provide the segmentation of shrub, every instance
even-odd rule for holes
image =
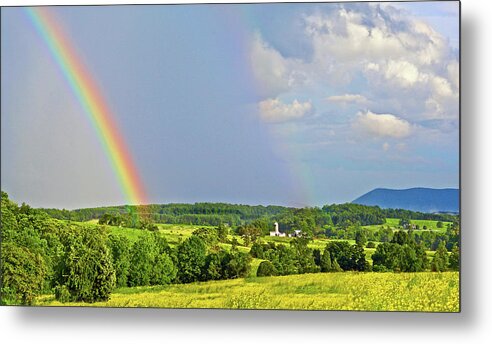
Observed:
[[[369,248],[375,248],[376,246],[374,242],[371,241],[367,243],[366,247]]]
[[[269,261],[262,261],[259,266],[257,272],[257,277],[273,276],[277,276],[278,274],[278,272],[274,265]]]
[[[54,288],[55,298],[62,303],[69,302],[71,299],[70,291],[68,289],[65,285],[59,285]]]

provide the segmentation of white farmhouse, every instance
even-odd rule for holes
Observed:
[[[286,233],[281,233],[279,230],[279,226],[277,222],[274,223],[275,229],[275,231],[271,231],[270,234],[270,236],[272,236],[285,237],[286,235]]]

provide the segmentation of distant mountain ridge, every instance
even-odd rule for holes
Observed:
[[[452,188],[440,189],[417,187],[416,188],[404,189],[400,190],[396,189],[377,188],[357,198],[351,203],[373,206],[378,206],[382,208],[405,209],[415,211],[430,213],[459,213],[459,189]]]

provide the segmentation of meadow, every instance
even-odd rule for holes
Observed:
[[[451,222],[442,221],[443,227],[438,229],[437,223],[440,221],[430,220],[421,220],[411,219],[411,223],[420,227],[413,231],[419,231],[424,230],[424,225],[427,230],[435,231],[440,232],[445,232],[447,225],[451,224]],[[396,218],[386,218],[386,223],[381,225],[371,225],[363,226],[361,227],[370,230],[377,230],[383,227],[389,227],[395,231],[401,228],[400,224],[399,226],[400,219]]]
[[[49,295],[44,295],[37,298],[35,304],[46,306],[65,306],[128,307],[198,308],[267,309],[330,310],[383,311],[459,312],[459,302],[459,272],[430,273],[432,272],[410,273],[341,272],[269,277],[251,277],[231,280],[200,282],[187,284],[147,287],[121,288],[114,291],[108,302],[62,304]]]

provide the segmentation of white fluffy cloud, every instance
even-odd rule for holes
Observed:
[[[261,117],[264,121],[271,122],[282,122],[290,120],[297,119],[301,118],[313,112],[313,107],[310,101],[304,102],[302,103],[295,99],[291,104],[287,104],[283,103],[277,98],[275,99],[269,99],[259,102],[259,108]]]
[[[340,5],[331,11],[316,11],[304,16],[304,32],[306,39],[312,47],[312,57],[305,61],[283,57],[274,47],[270,46],[257,35],[252,42],[251,59],[255,75],[264,89],[265,97],[275,97],[288,91],[289,95],[306,94],[306,85],[316,85],[318,90],[338,94],[327,98],[331,103],[343,105],[350,103],[362,107],[368,105],[367,98],[371,98],[371,104],[378,104],[378,112],[399,113],[404,119],[412,121],[439,120],[457,120],[459,111],[459,66],[456,53],[451,48],[449,42],[428,23],[389,5],[382,6],[371,4],[356,6]],[[357,88],[357,95],[349,91],[352,84],[361,80],[364,87]]]
[[[368,111],[363,113],[359,112],[355,120],[353,121],[352,126],[355,130],[372,136],[378,137],[401,138],[408,137],[412,131],[412,125],[407,121],[391,114],[378,114]],[[383,149],[386,150],[390,147],[386,143],[386,149],[383,144]]]
[[[256,80],[258,80],[260,93],[264,96],[276,96],[291,89],[295,85],[301,83],[303,78],[302,65],[301,61],[294,59],[286,59],[276,50],[271,47],[263,40],[259,34],[256,34],[251,44],[250,60]]]

